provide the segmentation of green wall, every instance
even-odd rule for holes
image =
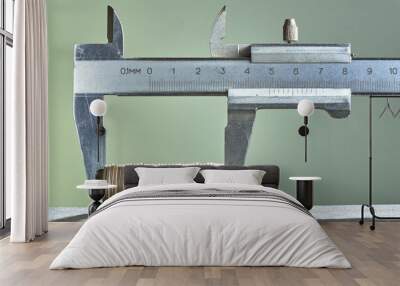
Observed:
[[[126,1],[80,0],[48,0],[50,163],[50,206],[86,206],[89,201],[85,192],[77,191],[74,187],[84,180],[84,169],[72,113],[73,79],[73,44],[78,43],[100,43],[106,41],[106,5],[111,4],[117,11],[123,26],[125,39],[124,48],[126,57],[144,56],[153,57],[208,57],[208,40],[215,15],[224,4],[228,5],[227,38],[228,42],[280,42],[282,37],[281,27],[285,18],[294,16],[300,28],[300,41],[308,43],[352,43],[353,52],[359,57],[400,57],[400,39],[397,34],[399,1],[350,0],[324,1],[318,0],[242,1],[188,0],[184,1],[142,0]],[[306,165],[303,160],[303,139],[297,135],[297,129],[302,121],[295,110],[265,110],[258,112],[246,164],[278,164],[281,168],[281,189],[293,194],[295,185],[286,178],[293,175],[319,175],[324,179],[316,184],[316,204],[356,204],[366,201],[368,192],[368,98],[353,97],[352,113],[348,119],[334,120],[322,111],[315,112],[310,122],[311,134],[309,141],[309,161]],[[107,132],[107,154],[109,163],[143,162],[147,163],[202,162],[223,162],[224,129],[227,115],[225,98],[193,97],[171,97],[159,98],[143,97],[119,98],[110,96],[106,98],[109,108],[105,121]],[[380,203],[400,203],[398,184],[400,155],[397,148],[400,143],[400,119],[376,119],[387,101],[378,98],[374,102],[374,141],[376,201]],[[393,106],[400,109],[400,101],[392,100]]]

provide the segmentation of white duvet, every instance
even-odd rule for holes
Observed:
[[[139,187],[128,189],[110,198],[99,207],[105,209],[88,219],[68,245],[51,264],[50,269],[108,267],[134,265],[159,266],[279,266],[350,268],[350,264],[341,252],[330,239],[315,219],[290,205],[260,199],[232,198],[157,198],[135,201],[125,201],[112,205],[117,199],[132,192],[175,190],[203,190],[207,188],[214,188],[218,190],[263,190],[282,195],[295,202],[294,198],[276,189],[250,185],[212,184],[171,185]]]

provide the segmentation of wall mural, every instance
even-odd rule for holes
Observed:
[[[396,80],[397,70],[400,66],[400,60],[384,59],[356,59],[352,57],[350,44],[296,44],[298,33],[294,19],[286,19],[284,26],[284,40],[288,43],[278,44],[224,44],[226,13],[225,7],[221,10],[216,19],[210,39],[211,58],[123,58],[123,34],[120,22],[114,10],[108,6],[108,44],[76,44],[75,49],[74,82],[74,115],[86,171],[88,178],[94,178],[96,170],[105,165],[105,133],[101,117],[105,111],[100,101],[105,95],[120,96],[133,96],[138,95],[157,96],[180,95],[228,96],[228,121],[225,131],[225,164],[240,165],[244,164],[257,109],[296,109],[301,100],[307,99],[313,103],[315,108],[325,110],[334,118],[345,118],[351,113],[351,94],[375,94],[400,93],[400,83]]]

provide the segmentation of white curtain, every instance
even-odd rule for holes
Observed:
[[[6,114],[6,165],[8,169],[6,173],[6,179],[11,190],[11,233],[10,242],[26,242],[30,241],[46,232],[48,227],[48,104],[47,37],[46,0],[15,0],[14,33],[14,58],[13,91],[10,97],[6,98],[8,108]]]

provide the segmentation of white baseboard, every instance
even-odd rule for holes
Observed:
[[[361,211],[361,205],[318,205],[313,207],[311,211],[315,218],[320,219],[359,219]],[[54,220],[61,219],[67,217],[71,217],[79,215],[87,214],[87,208],[73,207],[49,207],[49,221]],[[382,216],[400,216],[400,205],[386,205],[381,204],[377,205],[374,205],[375,209],[377,215]],[[372,218],[367,207],[365,210],[365,218]]]
[[[318,219],[359,219],[361,215],[361,205],[325,205],[321,206],[314,206],[310,212]],[[396,216],[400,217],[400,205],[378,204],[374,206],[376,215],[387,217],[389,216],[392,217]],[[365,218],[371,218],[370,210],[366,207],[364,211]]]
[[[88,214],[88,210],[87,208],[73,207],[49,207],[49,216],[48,221],[56,220],[68,217],[71,217],[79,215]]]

